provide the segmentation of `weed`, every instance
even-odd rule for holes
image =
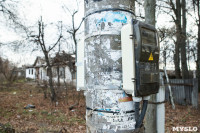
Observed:
[[[46,110],[42,110],[41,113],[41,115],[48,115],[48,111]]]
[[[73,125],[75,123],[84,124],[85,122],[85,120],[75,117],[73,117],[67,121],[70,123],[68,124]]]
[[[0,133],[14,133],[16,131],[11,127],[13,126],[9,123],[5,123],[7,124],[2,125],[4,124],[0,124]]]

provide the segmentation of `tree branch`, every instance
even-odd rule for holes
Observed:
[[[62,35],[60,35],[56,43],[50,48],[49,48],[48,52],[49,52],[58,44],[62,37]]]

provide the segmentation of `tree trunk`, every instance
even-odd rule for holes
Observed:
[[[197,50],[198,48],[197,53],[197,75],[198,81],[199,91],[200,93],[200,24],[198,24],[198,33],[197,46]]]
[[[47,65],[47,72],[49,72],[49,83],[51,94],[51,101],[54,102],[56,101],[56,95],[55,90],[53,85],[53,81],[52,77],[53,79],[52,67],[51,67],[48,55],[48,52],[45,52],[45,58]]]
[[[180,0],[176,0],[176,8],[175,12],[176,18],[175,22],[176,28],[176,38],[177,38],[175,46],[174,62],[175,66],[175,74],[176,78],[181,78],[180,63],[180,53],[181,37],[181,7]]]
[[[177,79],[180,79],[181,77],[180,65],[180,61],[179,50],[179,42],[178,44],[179,39],[177,39],[177,42],[175,44],[175,52],[174,57],[175,71],[175,75]]]
[[[60,66],[58,64],[57,69],[57,74],[58,78],[57,76],[57,83],[58,81],[57,86],[58,91],[60,94]]]
[[[77,43],[76,36],[76,32],[74,32],[72,36],[73,36],[74,46],[75,44],[75,49],[74,53],[76,56],[77,48]]]
[[[199,92],[200,90],[200,14],[199,7],[200,9],[199,1],[200,0],[197,1],[198,13],[198,31],[197,46],[197,76],[198,80]]]
[[[167,64],[166,60],[167,62],[166,50],[165,48],[163,52],[164,65],[166,68],[166,62]]]
[[[68,88],[69,88],[66,82],[66,76],[65,75],[66,75],[65,71],[65,67],[63,67],[64,70],[64,83],[66,91],[66,101],[68,106]]]
[[[182,0],[182,20],[183,24],[182,25],[181,40],[182,44],[181,42],[181,57],[182,73],[182,78],[185,79],[189,78],[189,73],[187,65],[187,60],[186,45],[186,38],[187,40],[186,31],[186,1],[184,0]]]

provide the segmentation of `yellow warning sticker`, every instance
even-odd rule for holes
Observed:
[[[149,61],[153,61],[153,56],[151,52],[149,59],[148,58]]]

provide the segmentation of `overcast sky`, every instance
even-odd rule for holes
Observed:
[[[63,7],[67,7],[71,12],[78,9],[79,11],[77,15],[76,16],[76,26],[80,24],[79,23],[83,17],[84,15],[84,5],[83,7],[84,2],[83,0],[79,0],[78,4],[77,6],[76,0],[15,0],[19,2],[18,3],[16,7],[16,9],[18,12],[19,18],[23,20],[23,23],[27,26],[35,26],[40,18],[40,16],[43,16],[43,20],[45,24],[57,24],[59,20],[60,21],[61,21],[66,25],[71,25],[71,18],[70,14],[67,9],[63,9]],[[42,54],[43,53],[37,51],[33,52],[31,47],[26,50],[23,51],[23,52],[19,50],[14,52],[9,49],[11,48],[0,47],[0,56],[2,56],[18,64],[18,66],[25,64],[33,64],[34,61],[37,55],[41,56]],[[19,33],[15,33],[11,27],[10,29],[8,25],[6,22],[2,23],[1,24],[1,19],[0,22],[0,41],[5,43],[14,41],[18,39],[24,39],[19,36],[20,35]],[[171,27],[175,24],[171,23],[170,24],[171,18],[169,15],[165,14],[161,14],[157,16],[157,27]],[[55,27],[51,26],[48,29],[51,34],[47,34],[49,39],[46,39],[50,42],[54,42],[55,41],[57,36],[56,37],[54,33]],[[192,26],[193,27],[194,27],[193,20],[190,18],[188,22],[188,30],[190,30]],[[144,14],[143,9],[139,9],[137,4],[136,6],[136,13],[141,12],[143,16]],[[72,49],[69,45],[65,45],[62,49],[67,50]],[[193,28],[192,30],[196,35],[197,31],[197,28]],[[191,68],[195,68],[194,64],[193,66],[192,64]],[[171,68],[173,67],[173,63],[170,67]],[[82,25],[82,29],[84,28]]]
[[[84,13],[83,8],[83,1],[79,0],[78,5],[77,4],[76,0],[19,0],[19,1],[16,7],[15,7],[18,12],[18,15],[21,20],[23,20],[23,24],[27,26],[36,26],[39,19],[40,19],[41,15],[45,24],[49,25],[47,33],[47,37],[52,39],[45,39],[51,42],[55,42],[57,36],[55,36],[54,30],[58,30],[56,28],[56,24],[58,24],[58,21],[62,21],[63,24],[71,26],[71,16],[67,8],[72,12],[78,9],[79,11],[76,16],[75,18],[77,23],[75,23],[77,27],[82,19]],[[15,51],[11,51],[10,48],[2,47],[0,49],[0,55],[10,60],[19,65],[28,64],[33,64],[34,61],[37,55],[42,55],[42,53],[37,51],[33,52],[31,48],[28,48],[27,51],[23,49],[23,52],[20,50]],[[4,43],[12,42],[13,41],[22,39],[20,33],[15,33],[13,29],[8,27],[10,26],[5,21],[4,23],[0,23],[0,41]],[[66,49],[69,49],[70,46],[66,46]],[[54,24],[54,27],[50,26]],[[49,33],[54,33],[52,34],[48,34]]]

